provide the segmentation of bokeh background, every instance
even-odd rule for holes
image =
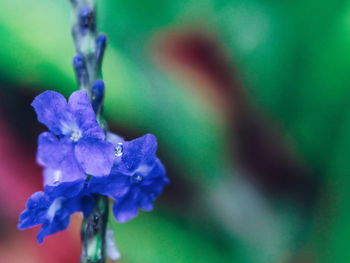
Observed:
[[[110,37],[103,68],[107,88],[105,111],[111,130],[129,139],[148,133],[154,133],[159,141],[159,155],[165,164],[172,182],[157,202],[155,212],[142,214],[133,221],[120,225],[111,221],[123,263],[216,263],[223,262],[252,263],[317,263],[350,262],[350,2],[342,0],[299,0],[291,1],[269,0],[98,0],[98,28]],[[36,229],[21,232],[16,229],[17,219],[31,193],[41,189],[41,168],[35,163],[36,137],[45,128],[38,123],[30,103],[37,94],[48,89],[58,91],[68,95],[77,88],[71,63],[74,52],[70,31],[72,19],[69,0],[0,0],[0,263],[63,263],[78,262],[80,251],[79,231],[81,215],[74,215],[69,229],[48,238],[42,246],[35,241]]]

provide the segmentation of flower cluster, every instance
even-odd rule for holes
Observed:
[[[153,202],[168,182],[164,167],[156,155],[157,145],[156,138],[150,134],[131,141],[125,141],[120,137],[111,133],[106,133],[101,129],[86,91],[77,91],[72,94],[68,101],[59,93],[52,91],[46,91],[35,98],[32,104],[37,114],[39,121],[48,127],[49,132],[43,132],[39,137],[37,159],[38,163],[44,167],[44,191],[34,193],[27,202],[25,211],[20,215],[19,228],[24,229],[41,224],[41,229],[38,234],[38,242],[42,243],[46,236],[68,228],[70,214],[77,212],[83,212],[86,216],[91,212],[94,205],[94,194],[106,195],[114,200],[113,213],[119,223],[125,222],[135,217],[140,209],[148,211],[153,209]]]

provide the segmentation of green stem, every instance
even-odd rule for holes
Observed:
[[[73,37],[77,54],[73,63],[76,73],[80,89],[86,90],[89,95],[98,120],[102,120],[101,113],[103,106],[103,98],[104,86],[98,90],[96,95],[93,88],[98,77],[102,78],[101,67],[106,41],[103,35],[98,36],[96,28],[96,5],[95,0],[70,0],[72,4],[75,21],[72,30]],[[82,250],[80,263],[106,263],[105,240],[109,209],[108,208],[108,198],[101,195],[94,195],[95,203],[93,210],[87,217],[84,217],[81,230]]]
[[[106,261],[105,241],[106,229],[108,218],[109,209],[108,206],[108,198],[100,195],[95,196],[95,205],[92,211],[89,216],[84,218],[83,220],[81,232],[82,246],[82,252],[80,262],[83,263],[105,263]]]

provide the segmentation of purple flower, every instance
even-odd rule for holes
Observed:
[[[156,155],[157,145],[156,138],[150,134],[131,141],[125,141],[119,136],[109,133],[107,137],[99,125],[86,92],[82,91],[74,92],[70,97],[68,103],[61,94],[51,91],[46,91],[35,98],[32,104],[38,116],[38,120],[47,126],[51,132],[43,132],[39,137],[37,160],[44,168],[44,192],[36,192],[27,201],[26,209],[20,216],[18,228],[24,229],[38,225],[42,225],[37,237],[39,243],[42,243],[45,237],[67,228],[71,213],[82,212],[87,216],[92,209],[94,202],[94,194],[104,195],[114,199],[113,213],[118,222],[125,222],[135,217],[140,209],[148,211],[153,209],[153,203],[158,195],[162,192],[164,185],[169,182],[164,167]]]
[[[113,166],[109,175],[97,177],[93,176],[82,184],[79,180],[72,182],[65,182],[55,185],[50,185],[48,181],[55,177],[56,170],[45,169],[44,177],[47,184],[44,192],[38,192],[32,195],[27,202],[26,209],[20,216],[19,229],[24,229],[41,224],[42,226],[37,237],[40,244],[46,236],[60,231],[66,229],[69,223],[70,215],[76,212],[83,212],[87,216],[93,207],[93,194],[99,194],[107,196],[114,199],[113,213],[117,221],[121,223],[128,221],[137,215],[139,209],[146,211],[152,210],[154,201],[169,181],[166,175],[164,167],[156,155],[157,145],[156,139],[153,135],[149,134],[137,139],[130,141],[124,141],[121,137],[109,133],[107,138],[114,146],[114,153],[115,157]]]
[[[61,197],[55,198],[43,192],[35,192],[28,200],[26,206],[26,210],[21,213],[18,228],[22,230],[41,224],[42,226],[37,236],[38,243],[42,243],[45,237],[49,235],[63,230],[67,228],[69,224],[71,214],[78,211],[81,211],[87,214],[92,210],[93,204],[93,199],[88,196],[77,196],[74,198],[69,198]]]
[[[139,208],[148,212],[153,209],[153,203],[157,197],[162,191],[165,185],[170,181],[166,176],[165,168],[156,155],[157,145],[156,139],[153,135],[149,134],[137,139],[130,141],[126,141],[115,135],[109,134],[107,139],[113,143],[115,147],[115,153],[116,157],[110,175],[106,177],[92,178],[88,187],[90,192],[97,193],[108,196],[114,199],[113,213],[117,221],[121,223],[129,220],[137,216]]]
[[[87,94],[85,91],[77,91],[72,94],[67,102],[65,98],[59,93],[52,91],[46,91],[35,98],[32,104],[38,116],[38,120],[49,128],[50,132],[43,132],[39,137],[37,159],[38,163],[45,167],[44,182],[45,186],[52,187],[62,184],[81,182],[81,184],[74,184],[78,187],[81,187],[87,175],[98,176],[104,176],[108,175],[113,164],[114,154],[114,148],[112,144],[105,141],[105,134],[99,125]]]

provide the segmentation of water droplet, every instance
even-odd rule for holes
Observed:
[[[122,156],[123,152],[123,145],[122,143],[118,143],[114,150],[116,158],[117,157],[118,157]]]
[[[133,175],[132,175],[130,179],[132,184],[138,184],[142,182],[143,180],[143,176],[141,174],[137,173]]]

